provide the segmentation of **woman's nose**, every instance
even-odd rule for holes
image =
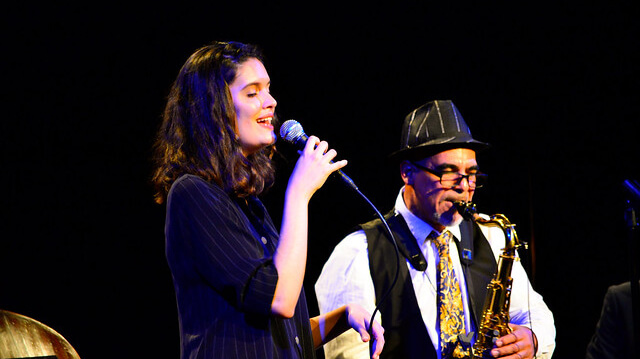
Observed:
[[[263,102],[263,107],[266,108],[275,108],[277,104],[277,102],[273,96],[268,92],[265,92],[266,95],[265,96]]]

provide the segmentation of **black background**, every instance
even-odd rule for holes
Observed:
[[[628,280],[629,263],[623,179],[640,177],[638,161],[638,15],[629,2],[600,2],[589,5],[435,4],[413,1],[393,4],[301,3],[294,4],[180,5],[119,6],[102,3],[75,6],[31,5],[5,8],[2,15],[2,187],[0,308],[24,314],[49,325],[68,339],[83,358],[177,358],[179,349],[176,310],[170,274],[164,258],[164,207],[152,203],[150,150],[168,89],[184,61],[197,48],[215,39],[256,43],[264,49],[281,120],[296,118],[309,133],[327,140],[349,164],[345,170],[380,211],[390,210],[401,183],[397,169],[384,164],[383,157],[397,149],[403,117],[413,109],[432,99],[452,99],[478,139],[492,143],[492,149],[479,155],[479,164],[491,175],[490,186],[477,193],[476,202],[483,213],[504,213],[517,225],[519,237],[533,244],[527,263],[534,284],[555,314],[557,336],[556,358],[581,358],[598,318],[606,287]],[[312,314],[318,314],[312,287],[333,247],[355,224],[374,217],[370,206],[336,179],[330,179],[311,201],[309,257],[305,284]],[[279,222],[284,188],[295,157],[283,143],[280,147],[291,163],[282,163],[278,184],[263,198],[275,220]]]

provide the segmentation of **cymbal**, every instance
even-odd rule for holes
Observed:
[[[0,310],[0,359],[19,358],[36,358],[80,359],[79,355],[71,345],[64,337],[48,326],[33,319],[19,314],[4,310]]]

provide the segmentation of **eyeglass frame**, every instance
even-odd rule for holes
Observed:
[[[474,190],[483,187],[484,183],[479,186],[477,184],[478,180],[474,181],[473,187],[469,178],[474,175],[477,178],[483,178],[485,183],[488,178],[487,174],[480,172],[464,175],[457,172],[451,171],[438,171],[424,166],[416,163],[412,161],[407,161],[419,169],[425,171],[438,177],[440,183],[443,188],[448,189],[452,189],[458,186],[462,183],[462,180],[466,178],[469,188]],[[442,176],[448,173],[454,173],[458,175],[458,178],[454,182],[452,186],[445,186],[442,182]]]

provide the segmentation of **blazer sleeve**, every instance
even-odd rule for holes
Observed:
[[[269,315],[278,277],[271,252],[265,244],[266,239],[258,234],[243,211],[222,189],[195,176],[187,176],[176,181],[170,193],[167,203],[167,220],[165,229],[167,238],[167,256],[174,272],[189,278],[183,278],[183,283],[203,281],[242,311]]]

